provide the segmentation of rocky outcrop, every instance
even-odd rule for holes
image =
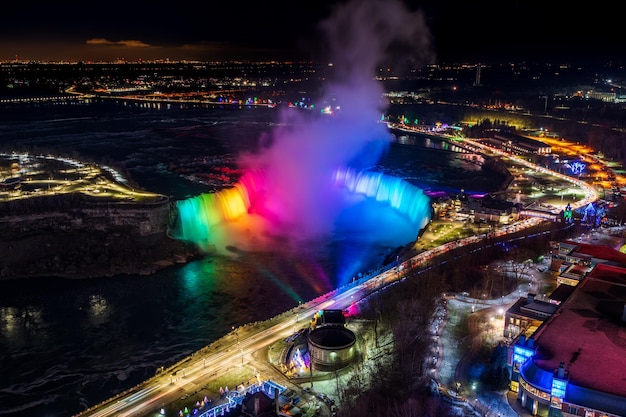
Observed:
[[[112,276],[128,274],[150,274],[160,269],[179,263],[184,263],[201,255],[193,244],[170,238],[167,233],[171,204],[166,200],[148,204],[124,204],[84,202],[64,211],[48,211],[38,210],[20,215],[5,215],[0,217],[0,280],[17,279],[38,276],[54,276],[72,278],[86,278]]]

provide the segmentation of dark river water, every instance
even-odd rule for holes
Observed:
[[[333,289],[341,275],[362,273],[379,265],[392,248],[361,243],[337,235],[334,240],[234,257],[216,255],[161,271],[151,276],[129,276],[73,281],[51,278],[0,282],[0,415],[40,417],[71,416],[153,375],[158,367],[167,366],[223,336],[234,326],[266,319]],[[168,195],[174,199],[183,199],[220,188],[212,182],[202,182],[193,173],[211,173],[215,167],[234,167],[238,154],[256,148],[265,133],[276,127],[278,110],[259,108],[146,107],[121,101],[104,103],[8,106],[0,108],[0,152],[24,151],[69,155],[125,168],[125,172],[140,188]],[[391,146],[372,169],[403,178],[426,191],[490,191],[499,187],[502,179],[454,153],[437,150],[440,146],[431,142],[429,146]],[[346,259],[354,261],[346,271]]]

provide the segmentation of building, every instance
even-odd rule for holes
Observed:
[[[315,315],[312,321],[311,329],[307,337],[310,360],[310,366],[320,371],[332,371],[340,369],[350,364],[355,357],[356,349],[356,337],[354,333],[344,326],[345,318],[342,310],[322,310]]]
[[[610,264],[620,266],[626,266],[626,254],[606,245],[595,245],[567,240],[559,243],[556,253],[553,249],[552,257],[561,259],[570,264],[588,265],[593,266],[599,263]]]
[[[590,265],[582,264],[572,264],[561,262],[559,262],[557,271],[561,271],[557,279],[557,285],[562,285],[575,286],[594,268]]]
[[[19,187],[21,183],[21,178],[19,177],[10,177],[12,178],[7,178],[0,181],[0,190],[3,189],[15,189]]]
[[[535,294],[529,293],[526,298],[521,298],[505,312],[504,332],[503,336],[507,338],[516,338],[521,334],[532,333],[559,308],[557,304],[536,299]]]
[[[492,136],[482,140],[485,142],[508,153],[516,155],[547,155],[552,153],[552,148],[545,143],[529,137],[508,132],[494,131]]]
[[[566,284],[562,284],[557,286],[557,288],[549,295],[548,300],[549,303],[559,305],[563,302],[569,298],[574,291],[575,286]]]
[[[626,267],[626,254],[623,253],[606,245],[594,245],[566,240],[553,245],[551,252],[552,260],[551,265],[551,269],[560,273],[557,279],[557,284],[577,285],[596,265],[600,263],[610,265],[622,266]]]
[[[241,415],[247,417],[274,417],[279,416],[277,402],[277,393],[274,394],[274,399],[270,398],[264,391],[259,391],[254,393],[246,395],[242,402]]]
[[[588,91],[585,95],[585,98],[589,99],[600,100],[604,102],[615,103],[617,102],[617,94],[616,92],[612,92],[596,91],[590,90],[592,91]]]
[[[311,327],[317,327],[329,325],[334,325],[345,326],[345,318],[343,310],[337,309],[325,309],[327,310],[322,310],[315,315],[313,319],[316,324]]]
[[[534,415],[549,416],[626,417],[626,382],[625,378],[626,360],[626,268],[602,263],[598,263],[588,275],[573,289],[572,294],[559,305],[556,311],[533,332],[521,334],[510,349],[509,362],[511,369],[511,390],[517,393],[517,400]]]
[[[515,203],[500,199],[494,198],[488,195],[473,195],[467,196],[466,209],[470,218],[476,223],[484,222],[489,223],[509,224],[513,223],[519,219],[519,212],[518,207]]]
[[[308,345],[311,361],[311,366],[320,371],[332,371],[340,369],[350,364],[355,357],[356,349],[356,336],[352,331],[342,326],[323,326],[315,329],[310,332],[308,338]]]

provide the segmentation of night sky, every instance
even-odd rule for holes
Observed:
[[[336,6],[348,3],[344,0],[288,1],[195,1],[181,0],[170,2],[109,0],[105,2],[89,2],[75,3],[43,1],[6,1],[0,8],[0,60],[70,60],[93,61],[123,59],[127,61],[157,59],[223,60],[228,59],[314,59],[323,48],[318,31],[319,22],[328,17]],[[438,63],[475,61],[533,59],[581,60],[596,59],[622,61],[626,54],[620,13],[615,4],[604,0],[582,3],[555,1],[507,1],[487,2],[459,0],[398,0],[405,4],[408,14],[420,9],[424,15],[424,24],[431,36],[427,39],[433,50],[432,60]],[[355,3],[369,1],[388,2],[393,0],[360,0]]]

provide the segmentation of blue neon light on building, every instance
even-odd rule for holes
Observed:
[[[524,346],[516,345],[515,344],[513,352],[513,360],[514,370],[516,371],[526,360],[534,355],[534,349],[529,348]]]

